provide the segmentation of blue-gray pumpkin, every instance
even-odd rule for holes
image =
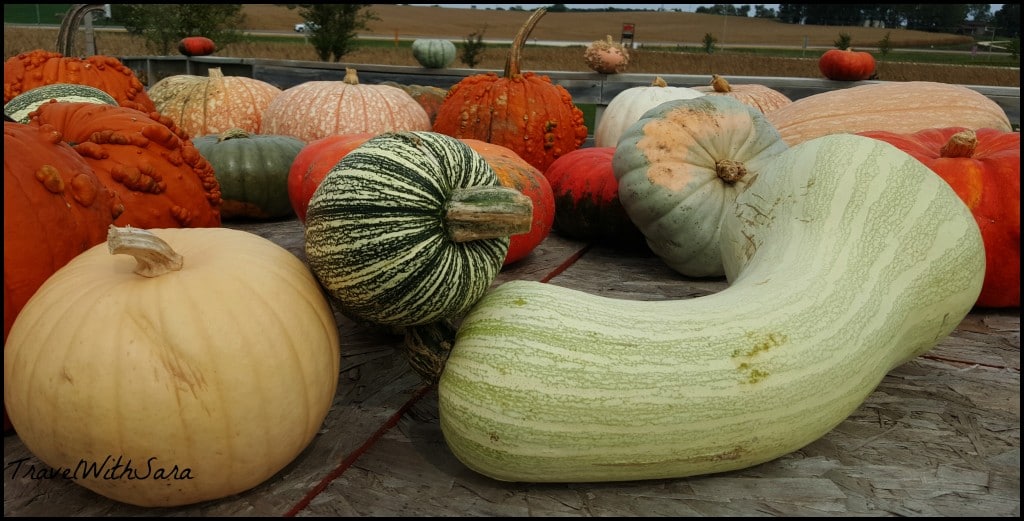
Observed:
[[[455,45],[451,41],[443,39],[416,39],[412,45],[412,53],[417,62],[424,67],[438,69],[447,67],[454,61],[456,53]]]

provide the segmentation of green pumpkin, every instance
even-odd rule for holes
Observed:
[[[412,53],[417,62],[424,67],[438,69],[447,67],[454,61],[456,53],[455,45],[451,41],[442,39],[416,39],[412,45]]]
[[[202,136],[193,139],[193,145],[212,165],[221,190],[224,203],[221,212],[222,219],[242,219],[265,220],[284,218],[295,214],[288,195],[287,180],[291,165],[306,143],[294,137],[281,135],[255,135],[236,128],[221,133]]]
[[[4,105],[4,114],[12,120],[26,124],[29,120],[29,114],[42,104],[54,100],[61,102],[87,102],[117,106],[117,101],[105,91],[97,88],[85,85],[65,83],[55,83],[34,88],[14,97]]]
[[[509,248],[510,235],[529,231],[532,215],[532,200],[515,189],[503,187],[487,161],[462,141],[442,134],[424,131],[384,132],[353,149],[329,171],[311,198],[306,217],[305,250],[311,270],[349,318],[390,326],[419,326],[458,317],[480,298],[499,272]]]

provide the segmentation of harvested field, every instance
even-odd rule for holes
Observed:
[[[523,52],[523,70],[589,72],[582,58],[584,44],[609,34],[618,35],[623,22],[635,23],[637,43],[653,43],[634,50],[627,72],[636,73],[821,78],[816,62],[823,49],[831,47],[842,31],[851,35],[853,43],[868,50],[888,34],[893,47],[954,44],[972,40],[965,36],[881,28],[806,26],[786,24],[764,19],[671,12],[639,12],[547,13],[532,33],[531,41],[546,40],[580,43],[565,47],[530,46]],[[484,29],[485,39],[510,40],[528,16],[528,12],[374,4],[371,9],[379,16],[361,36],[368,38],[448,38],[459,42],[472,32]],[[293,32],[294,24],[302,21],[297,11],[278,4],[245,4],[246,30],[278,32],[296,39],[277,42],[259,41],[233,44],[218,51],[216,55],[230,57],[318,61],[312,46],[303,44],[300,36]],[[878,58],[877,78],[888,81],[931,81],[964,85],[1020,86],[1019,68],[914,63]],[[38,48],[53,49],[57,30],[6,28],[4,42],[5,59],[24,51]],[[418,66],[407,47],[364,47],[344,56],[345,63]],[[124,33],[96,31],[96,48],[99,53],[122,57],[144,55],[145,41]],[[807,37],[806,58],[787,58],[729,51],[729,45],[786,45],[799,48]],[[503,70],[507,48],[493,46],[484,51],[478,70]],[[713,54],[696,52],[705,33],[711,32],[722,48]]]

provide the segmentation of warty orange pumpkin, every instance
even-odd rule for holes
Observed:
[[[50,103],[41,105],[31,117],[29,124],[36,126],[49,125],[60,131],[65,142],[72,143],[75,151],[83,157],[104,184],[118,194],[125,207],[124,211],[114,222],[120,226],[129,225],[142,228],[217,227],[221,225],[221,191],[212,166],[193,145],[190,139],[170,119],[155,112],[148,115],[131,108],[89,103]]]
[[[449,89],[448,95],[435,116],[433,131],[461,139],[476,139],[504,146],[514,151],[523,159],[542,172],[558,157],[578,148],[584,143],[588,135],[582,112],[573,102],[571,94],[564,88],[551,82],[550,77],[521,71],[520,65],[522,50],[528,36],[547,10],[542,7],[534,12],[518,32],[508,53],[503,74],[499,76],[493,72],[468,76]]]

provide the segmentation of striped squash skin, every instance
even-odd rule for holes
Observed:
[[[327,175],[313,195],[307,211],[306,252],[309,263],[326,289],[338,300],[346,314],[376,323],[401,326],[425,324],[462,314],[486,291],[500,269],[510,243],[509,237],[456,242],[448,238],[444,216],[447,201],[455,190],[476,186],[500,186],[496,174],[481,156],[455,138],[425,130],[379,134],[345,156]]]
[[[970,310],[981,289],[985,259],[981,236],[968,209],[942,180],[910,156],[887,144],[871,143],[852,135],[834,135],[813,140],[782,153],[738,198],[734,213],[722,229],[730,287],[716,294],[688,300],[639,302],[612,299],[543,283],[520,281],[505,283],[484,296],[465,317],[438,387],[442,433],[454,454],[470,468],[499,480],[537,482],[589,482],[683,477],[745,468],[788,454],[821,437],[855,411],[891,369],[924,352],[948,335]]]
[[[54,100],[61,102],[86,102],[118,106],[117,101],[103,90],[86,85],[62,83],[57,83],[37,87],[12,98],[9,102],[4,105],[4,113],[13,120],[22,123],[27,123],[31,112],[37,109],[39,105]]]

